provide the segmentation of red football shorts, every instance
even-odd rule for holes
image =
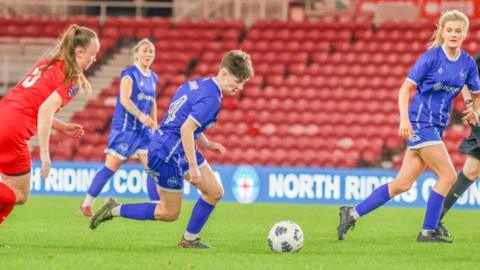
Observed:
[[[31,168],[31,161],[29,148],[27,143],[31,136],[31,135],[27,127],[32,124],[32,118],[16,109],[12,108],[6,104],[0,102],[0,173],[7,175],[21,175],[30,172]]]

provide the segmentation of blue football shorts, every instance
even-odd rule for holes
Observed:
[[[148,146],[153,136],[153,134],[150,129],[146,128],[136,131],[124,131],[112,130],[109,139],[105,152],[114,156],[121,160],[125,160],[131,157],[135,157],[139,154],[147,154]]]
[[[443,143],[442,138],[444,130],[444,127],[436,126],[420,127],[412,122],[412,126],[414,130],[415,134],[411,135],[408,141],[407,140],[407,145],[408,149],[419,149],[431,145],[439,144]]]
[[[148,152],[148,165],[146,171],[149,176],[153,179],[162,190],[170,192],[182,192],[184,185],[183,179],[189,168],[185,155],[181,155],[171,158],[169,162],[165,162],[163,157],[159,156],[152,152]],[[197,150],[196,151],[197,164],[201,167],[205,165],[206,161],[202,154]]]

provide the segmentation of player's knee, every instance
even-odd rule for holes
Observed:
[[[222,188],[218,188],[218,189],[213,190],[204,195],[206,195],[208,197],[208,201],[215,203],[215,204],[220,201],[224,194],[224,190]]]
[[[176,221],[178,218],[180,213],[180,209],[169,209],[161,206],[163,205],[159,204],[158,204],[155,210],[155,220],[170,221]]]
[[[26,203],[28,200],[28,196],[26,196],[20,195],[22,196],[17,196],[16,199],[16,203],[14,204],[18,205],[22,205],[26,204]]]
[[[224,194],[224,191],[221,187],[215,194],[215,199],[218,201],[220,201]]]
[[[408,191],[412,186],[412,184],[408,183],[406,183],[392,182],[390,186],[389,192],[392,197],[398,194]]]
[[[15,199],[15,204],[18,205],[22,205],[26,203],[28,199],[29,195],[28,191],[26,191],[19,189],[14,189]]]
[[[455,183],[457,176],[454,170],[451,171],[445,172],[444,177],[442,177],[444,182],[448,185],[451,186]]]
[[[166,213],[164,214],[166,215],[164,215],[162,220],[165,221],[176,221],[179,217],[180,211],[170,211]]]

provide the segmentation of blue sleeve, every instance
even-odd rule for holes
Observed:
[[[427,53],[424,53],[416,62],[409,72],[407,76],[407,80],[408,80],[416,85],[421,84],[425,78],[429,69],[431,62],[430,58]]]
[[[158,79],[158,75],[154,72],[152,70],[152,73],[154,77],[153,76],[154,80],[154,96],[156,100],[157,97],[157,91]]]
[[[190,118],[200,127],[204,126],[210,121],[214,118],[220,108],[220,104],[218,98],[214,97],[205,97],[199,99],[196,103],[192,105],[192,110],[190,113]]]
[[[120,80],[121,79],[122,79],[126,77],[129,77],[133,83],[134,79],[134,76],[132,70],[129,68],[126,69],[121,72]]]
[[[477,94],[480,93],[480,82],[478,70],[475,62],[472,57],[470,59],[466,76],[466,80],[465,84],[467,85],[471,93]]]

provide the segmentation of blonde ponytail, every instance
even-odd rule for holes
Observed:
[[[64,71],[65,73],[64,84],[68,84],[73,81],[75,81],[81,92],[89,96],[92,94],[92,89],[91,85],[84,75],[82,70],[78,66],[75,55],[75,48],[80,47],[86,49],[89,45],[92,39],[98,39],[97,34],[92,30],[86,27],[82,27],[72,23],[67,29],[60,40],[55,46],[52,51],[51,57],[49,62],[44,69],[44,70],[59,60],[63,60],[64,64]]]

